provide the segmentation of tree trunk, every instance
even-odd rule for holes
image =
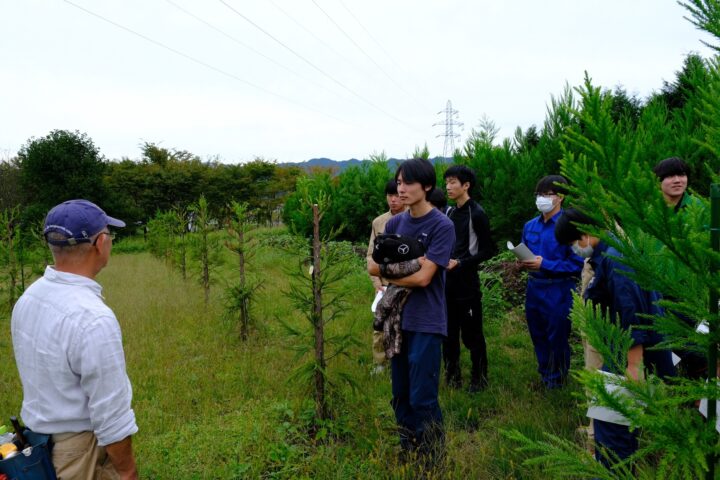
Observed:
[[[322,294],[320,286],[321,262],[320,263],[321,245],[319,231],[319,214],[318,205],[314,203],[313,208],[313,259],[312,282],[314,303],[313,306],[313,313],[315,336],[315,356],[316,360],[315,377],[315,386],[316,414],[319,419],[327,419],[327,414],[325,388],[325,373],[323,317],[322,304]]]
[[[9,296],[8,300],[10,311],[14,307],[17,284],[17,260],[15,254],[14,239],[15,233],[14,218],[10,217],[8,220],[7,228],[8,248],[8,261],[10,285],[9,286]]]
[[[238,247],[237,251],[238,255],[240,281],[241,291],[243,295],[241,307],[241,340],[246,341],[248,337],[249,323],[248,293],[246,289],[245,257],[244,253],[245,249],[244,226],[242,223],[237,231],[238,241]],[[243,221],[243,219],[238,219],[239,223]]]
[[[205,299],[205,306],[207,307],[209,304],[209,293],[210,289],[209,268],[208,235],[207,231],[203,229],[202,236],[201,256],[202,270],[202,284],[204,289]]]
[[[711,221],[710,236],[711,248],[716,252],[720,251],[720,202],[720,184],[711,184],[710,192],[711,204]],[[708,360],[707,382],[710,384],[718,382],[717,369],[713,367],[717,364],[717,357],[718,341],[710,342],[707,356]],[[712,398],[708,398],[707,407],[707,421],[709,425],[716,425],[717,412],[716,399]],[[709,312],[712,317],[717,318],[719,296],[717,290],[711,289],[709,293]],[[709,453],[706,458],[708,469],[706,479],[714,479],[715,475],[717,456],[715,453]],[[715,334],[714,330],[718,327],[713,322],[709,322],[709,332],[710,338],[715,338]],[[713,260],[709,267],[710,272],[716,273],[719,266]]]

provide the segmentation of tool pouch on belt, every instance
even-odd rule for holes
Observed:
[[[25,428],[23,433],[27,441],[32,446],[20,452],[14,456],[6,459],[0,460],[0,474],[5,474],[9,480],[57,480],[52,462],[51,450],[52,446],[50,435],[40,434]]]

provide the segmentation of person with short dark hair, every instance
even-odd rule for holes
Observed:
[[[659,162],[652,170],[658,178],[663,196],[667,204],[677,212],[684,208],[695,200],[687,191],[690,170],[686,163],[681,159],[677,157],[670,157]]]
[[[397,183],[395,179],[391,179],[386,183],[384,191],[386,200],[389,210],[375,218],[372,222],[371,231],[366,258],[368,262],[372,259],[373,246],[376,237],[384,232],[385,226],[388,220],[394,216],[404,211],[405,207],[400,200],[397,190]],[[383,333],[378,331],[373,331],[373,340],[372,347],[374,367],[371,371],[372,374],[381,374],[385,369],[386,359],[383,344]],[[376,292],[384,291],[387,285],[380,276],[370,275],[374,287]]]
[[[447,200],[444,193],[440,189],[436,188],[430,193],[429,202],[436,208],[443,213],[446,213],[447,209]]]
[[[566,192],[567,179],[559,175],[549,175],[540,179],[535,187],[536,207],[541,212],[539,216],[527,222],[523,228],[522,241],[536,256],[534,259],[522,261],[520,265],[529,271],[526,293],[525,312],[529,331],[538,363],[538,369],[544,386],[549,389],[559,388],[565,384],[570,364],[570,354],[569,337],[571,329],[569,314],[572,303],[572,292],[578,282],[583,265],[583,260],[572,252],[570,248],[557,242],[554,235],[555,223],[562,213],[562,205]]]
[[[432,206],[428,200],[436,184],[436,174],[433,166],[428,160],[417,158],[400,163],[395,175],[401,200],[408,210],[391,218],[386,225],[385,233],[404,235],[415,239],[423,245],[425,253],[420,259],[420,270],[402,278],[386,279],[389,283],[412,288],[401,313],[402,344],[400,353],[391,358],[392,376],[392,406],[394,410],[399,431],[403,459],[417,455],[433,463],[444,450],[444,435],[443,420],[438,398],[438,382],[441,359],[441,344],[447,333],[447,317],[444,291],[445,283],[445,267],[449,262],[455,240],[453,224],[446,216]],[[380,267],[371,259],[368,263],[368,270],[371,275],[381,275]]]
[[[665,202],[675,213],[680,214],[689,204],[700,204],[699,200],[687,192],[690,170],[686,163],[678,157],[670,157],[659,162],[652,170],[660,182],[660,188]],[[674,352],[681,358],[680,366],[683,376],[693,379],[704,378],[707,372],[707,358],[691,349],[678,349]],[[695,329],[697,322],[680,312],[673,311],[675,316]],[[670,300],[674,298],[665,297]]]
[[[448,197],[455,202],[456,206],[449,209],[447,214],[454,224],[456,241],[452,256],[447,269],[447,277],[445,289],[448,313],[448,335],[443,345],[446,383],[453,388],[459,388],[463,385],[460,364],[460,338],[471,353],[471,372],[468,390],[473,393],[486,388],[488,381],[488,367],[486,343],[483,331],[482,300],[478,274],[478,267],[480,263],[492,257],[495,249],[492,242],[489,220],[482,206],[471,197],[472,191],[476,181],[475,173],[465,165],[453,165],[447,169],[444,175]]]
[[[679,209],[686,192],[689,173],[689,169],[683,160],[677,157],[670,157],[659,162],[653,169],[660,182],[661,190],[667,204],[672,207]]]
[[[52,451],[53,463],[58,477],[84,479],[117,478],[130,479],[137,478],[137,470],[132,450],[131,438],[138,430],[131,405],[132,389],[127,375],[120,327],[114,313],[103,301],[102,288],[94,279],[107,264],[111,254],[113,234],[108,227],[124,227],[125,223],[109,216],[96,205],[86,200],[70,200],[54,207],[45,218],[44,234],[56,264],[46,267],[45,274],[24,292],[13,309],[11,324],[14,353],[23,390],[22,419],[31,430],[50,435],[54,444]]]
[[[625,374],[632,379],[641,381],[644,377],[642,367],[648,368],[660,377],[673,376],[675,372],[670,351],[651,348],[662,341],[661,335],[646,327],[653,322],[646,316],[663,314],[657,303],[660,299],[659,293],[644,290],[630,278],[631,269],[617,260],[623,255],[591,232],[597,231],[599,224],[590,217],[575,209],[568,209],[558,219],[555,226],[555,236],[558,243],[570,247],[578,255],[588,259],[595,275],[585,290],[584,299],[600,307],[611,320],[630,332],[633,342],[627,356],[627,368],[625,372],[612,371],[612,366],[605,362],[602,369],[617,374]],[[638,429],[631,430],[628,426],[595,419],[593,423],[596,444],[601,448],[596,450],[596,458],[608,467],[614,462],[603,450],[612,451],[622,460],[633,454],[638,448]],[[633,328],[640,325],[646,328]]]

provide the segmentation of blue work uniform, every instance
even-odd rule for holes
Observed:
[[[656,292],[643,290],[625,274],[631,269],[615,260],[622,255],[615,249],[600,241],[589,261],[594,271],[594,277],[585,292],[584,298],[602,307],[603,311],[608,312],[612,320],[620,325],[623,329],[630,330],[634,346],[643,345],[643,365],[658,376],[663,377],[675,375],[675,368],[672,363],[672,356],[670,350],[647,350],[662,341],[662,336],[653,330],[631,328],[637,325],[652,325],[652,320],[641,315],[662,315],[662,309],[657,305],[660,295]],[[620,459],[626,459],[638,449],[638,429],[631,431],[628,426],[611,423],[595,419],[594,424],[595,440],[597,444],[607,450],[613,451]],[[604,455],[601,449],[596,449],[596,459],[609,467],[612,461]],[[602,370],[611,371],[608,365],[604,365]],[[611,372],[621,374],[625,372]]]
[[[529,273],[526,295],[525,311],[529,332],[533,343],[538,364],[538,371],[546,388],[557,388],[562,386],[569,370],[570,362],[570,348],[568,340],[571,328],[569,314],[572,304],[572,290],[576,287],[583,264],[583,259],[573,253],[569,246],[559,244],[555,238],[554,231],[556,220],[562,214],[562,209],[545,222],[542,215],[527,222],[523,230],[522,241],[534,254],[543,257],[540,269]]]

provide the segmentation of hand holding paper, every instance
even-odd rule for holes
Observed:
[[[523,242],[516,246],[514,246],[512,242],[508,241],[507,243],[507,247],[520,261],[534,260],[536,256]]]

